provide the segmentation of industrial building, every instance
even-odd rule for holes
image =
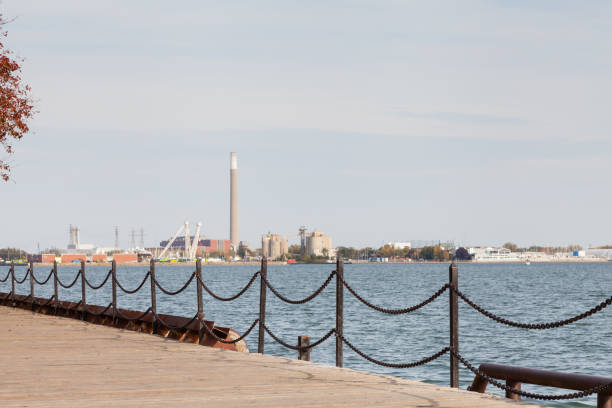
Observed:
[[[279,259],[284,255],[288,254],[288,241],[285,237],[278,234],[267,234],[262,237],[262,255],[266,257],[271,260]]]
[[[91,251],[96,247],[91,244],[81,244],[80,239],[80,228],[77,226],[70,225],[69,230],[69,243],[66,249],[77,250],[87,251]]]
[[[224,239],[199,239],[198,242],[197,249],[202,253],[209,253],[214,252],[229,253],[231,250],[231,244],[230,240]],[[179,235],[172,243],[169,247],[172,252],[183,251],[185,247],[185,237]],[[160,247],[165,248],[171,240],[165,240],[160,242]],[[191,246],[195,241],[195,236],[190,236]]]
[[[332,241],[331,237],[325,235],[325,233],[315,230],[306,236],[306,252],[308,255],[321,256],[334,257],[334,252],[332,246]]]

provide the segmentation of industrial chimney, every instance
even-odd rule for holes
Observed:
[[[230,157],[230,241],[234,250],[238,250],[239,239],[238,236],[238,207],[237,184],[237,157],[235,152],[231,152]]]

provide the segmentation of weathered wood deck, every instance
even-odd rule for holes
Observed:
[[[166,339],[157,336],[85,323],[77,320],[42,315],[23,310],[0,306],[0,407],[176,407],[240,407],[244,406],[263,407],[506,407],[526,405],[496,397],[363,372],[282,358],[220,350]]]

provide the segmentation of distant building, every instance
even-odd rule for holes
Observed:
[[[388,242],[390,243],[385,244],[390,246],[395,250],[411,249],[411,247],[412,247],[410,242]]]
[[[95,249],[95,245],[91,244],[82,244],[80,241],[80,228],[77,226],[70,225],[69,232],[69,243],[66,249],[81,251],[90,252]]]
[[[473,247],[468,249],[468,253],[473,256],[474,261],[490,261],[518,261],[519,259],[518,255],[505,248],[481,247]]]
[[[333,255],[332,242],[331,237],[325,235],[325,233],[318,231],[312,231],[306,238],[306,253],[309,255],[322,256],[326,256],[330,257]]]
[[[230,240],[222,239],[209,239],[205,238],[199,240],[198,245],[198,250],[204,253],[218,252],[225,253],[229,253],[231,249],[231,244]],[[171,245],[170,249],[174,251],[182,251],[185,247],[185,237],[179,235]],[[160,247],[163,248],[167,245],[170,240],[165,240],[160,242]],[[191,236],[190,239],[191,243],[195,240],[195,236]]]
[[[262,237],[262,255],[266,257],[271,260],[278,259],[287,254],[288,252],[288,243],[287,239],[282,236],[278,234],[267,234]]]
[[[612,261],[612,249],[588,249],[585,251],[579,251],[579,254],[576,256],[582,256],[605,259]]]

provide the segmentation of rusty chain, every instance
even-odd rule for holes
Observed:
[[[259,317],[253,321],[253,322],[249,328],[244,334],[237,338],[233,340],[225,340],[221,338],[214,334],[213,330],[209,329],[207,325],[202,321],[201,322],[202,326],[208,334],[210,334],[215,340],[225,344],[233,344],[238,342],[242,340],[248,336],[259,321]]]
[[[501,383],[477,369],[458,353],[451,349],[450,350],[451,354],[455,357],[468,369],[478,376],[484,379],[493,385],[508,392],[520,395],[521,396],[534,399],[545,400],[561,400],[582,398],[594,394],[598,393],[612,386],[612,383],[604,384],[585,390],[579,392],[556,395],[549,395],[533,393],[515,389],[502,383]],[[467,389],[471,391],[471,387]]]
[[[84,308],[87,313],[96,316],[100,316],[106,313],[113,305],[112,301],[108,306],[101,311],[99,312],[93,312],[89,310],[88,305],[84,305],[86,306]]]
[[[0,282],[6,282],[8,279],[10,275],[11,277],[11,271],[9,270],[5,278],[4,279],[0,279]]]
[[[25,275],[21,281],[16,278],[14,278],[14,279],[17,284],[21,284],[25,282],[25,281],[28,277],[30,273],[30,269],[27,269],[27,271]]]
[[[131,321],[140,320],[150,312],[152,312],[152,308],[150,307],[138,316],[134,318],[132,318],[128,317],[121,312],[120,309],[113,309],[116,311],[117,315],[123,319]]]
[[[45,302],[41,303],[33,299],[33,303],[38,306],[43,307],[47,306],[54,300],[55,296],[56,295],[54,295]]]
[[[312,300],[318,296],[329,284],[336,273],[336,271],[332,271],[326,281],[317,289],[316,289],[314,293],[307,297],[303,299],[297,300],[292,300],[280,294],[270,283],[262,274],[261,278],[265,284],[272,292],[276,296],[283,301],[287,303],[294,304],[303,304],[308,302]]]
[[[32,273],[32,277],[34,281],[35,282],[40,285],[45,285],[50,279],[53,274],[54,271],[52,269],[49,274],[45,280],[41,281],[40,281],[36,278],[35,274]]]
[[[72,306],[70,307],[64,308],[69,311],[75,310],[75,312],[82,303],[82,300],[80,300]]]
[[[124,292],[128,294],[133,294],[139,291],[150,276],[151,274],[149,270],[146,275],[144,277],[142,281],[137,287],[136,289],[132,290],[125,289],[120,283],[116,278],[115,281],[118,287]]]
[[[553,322],[541,323],[525,323],[515,322],[498,316],[481,307],[472,301],[465,295],[456,288],[451,287],[452,290],[463,300],[470,306],[480,313],[499,323],[514,327],[540,330],[545,329],[558,328],[585,318],[590,316],[602,310],[609,305],[612,304],[612,297],[610,297],[596,306],[585,312],[567,319]]]
[[[86,277],[85,278],[85,282],[91,289],[96,290],[102,288],[106,283],[112,274],[112,271],[109,271],[101,284],[97,285],[92,285]]]
[[[342,335],[337,335],[344,343],[356,353],[365,359],[371,362],[385,367],[394,368],[412,368],[418,366],[423,365],[432,361],[442,356],[451,350],[451,347],[446,347],[436,353],[421,360],[409,363],[389,363],[374,359],[358,349],[351,343]]]
[[[176,291],[171,291],[164,288],[158,283],[157,279],[155,279],[155,284],[161,291],[167,295],[175,295],[179,294],[185,290],[191,283],[196,275],[194,271],[191,276],[185,284],[181,288]]]
[[[78,279],[81,274],[81,271],[79,270],[72,283],[68,285],[64,284],[59,278],[59,276],[58,275],[57,280],[60,286],[64,288],[68,289],[74,286],[76,283]]]
[[[216,299],[220,301],[232,301],[237,299],[243,295],[250,287],[260,273],[260,270],[252,276],[250,280],[243,289],[242,289],[235,295],[228,297],[221,297],[216,294],[204,283],[200,277],[197,278],[199,282],[209,295]]]
[[[278,337],[264,324],[263,326],[265,331],[278,343],[287,348],[298,351],[303,351],[311,349],[319,345],[327,340],[330,336],[336,332],[335,328],[330,330],[323,336],[318,340],[306,346],[295,346],[285,342]]]
[[[150,309],[155,318],[155,320],[159,322],[166,328],[170,330],[182,330],[186,328],[194,322],[198,317],[198,313],[195,314],[193,318],[191,318],[188,322],[181,326],[175,326],[171,325],[162,319],[154,310]]]
[[[413,306],[401,309],[389,309],[377,306],[369,302],[361,296],[343,279],[341,279],[342,283],[349,291],[354,296],[361,302],[367,306],[379,312],[387,314],[396,315],[410,313],[415,311],[425,306],[433,301],[447,290],[449,286],[449,284],[444,285],[430,297],[422,302]]]

